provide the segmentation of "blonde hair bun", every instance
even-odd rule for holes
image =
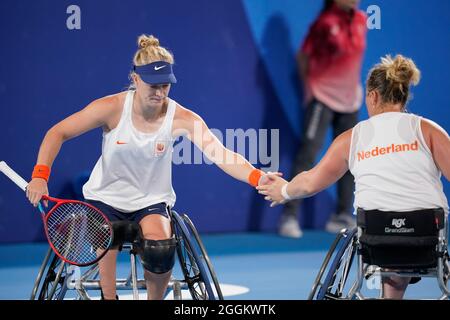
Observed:
[[[402,105],[402,109],[404,110],[410,96],[409,92],[411,84],[417,85],[419,83],[421,74],[419,70],[412,59],[397,54],[394,59],[389,55],[386,56],[381,58],[381,62],[377,64],[370,70],[366,84],[368,92],[375,90],[379,92],[383,103],[400,104]]]
[[[137,41],[139,48],[144,49],[148,47],[153,46],[158,47],[160,44],[158,39],[152,35],[148,36],[149,35],[142,34],[142,35],[138,37],[138,41]]]
[[[157,61],[164,61],[173,64],[174,60],[172,53],[165,48],[161,46],[159,40],[155,36],[151,35],[141,34],[137,40],[138,48],[134,56],[133,60],[134,66],[140,66],[148,64]]]
[[[394,59],[389,55],[382,58],[382,64],[386,69],[386,79],[392,82],[400,84],[407,87],[412,84],[417,85],[420,80],[420,71],[412,60],[401,55],[396,55]]]

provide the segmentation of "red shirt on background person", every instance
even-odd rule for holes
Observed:
[[[359,109],[362,103],[363,92],[360,76],[363,57],[366,45],[366,14],[359,9],[344,10],[335,3],[332,3],[330,8],[323,11],[310,28],[307,36],[299,52],[308,58],[307,69],[301,71],[306,90],[305,95],[306,102],[314,97],[335,111],[344,113],[353,112]]]

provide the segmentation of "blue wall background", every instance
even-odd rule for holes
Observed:
[[[136,47],[136,37],[142,33],[155,34],[163,44],[175,53],[177,82],[171,92],[172,98],[201,115],[210,127],[221,130],[239,128],[246,130],[252,128],[280,129],[280,170],[289,174],[293,154],[297,146],[302,114],[294,56],[309,26],[321,9],[321,0],[219,0],[125,1],[2,0],[0,4],[0,120],[2,131],[0,138],[0,157],[26,178],[30,176],[42,138],[52,125],[99,97],[123,90],[128,84],[127,76]],[[422,83],[414,91],[414,98],[409,107],[411,111],[438,121],[445,129],[450,130],[450,118],[446,109],[450,104],[448,95],[450,67],[447,61],[450,56],[450,4],[447,0],[413,1],[404,0],[390,1],[360,1],[363,10],[374,3],[381,8],[381,30],[368,31],[368,46],[363,71],[363,78],[371,66],[385,53],[401,53],[413,58],[423,73]],[[189,214],[201,232],[275,231],[281,208],[270,209],[252,188],[227,176],[217,166],[203,165],[174,165],[174,186],[178,197],[176,209]],[[43,241],[42,224],[38,213],[27,202],[21,191],[6,178],[0,175],[0,242]],[[54,164],[49,193],[58,197],[72,197],[71,183],[77,175],[92,168],[100,154],[101,130],[94,131],[65,143]],[[321,228],[333,209],[334,187],[304,202],[301,222],[304,227]],[[76,3],[81,9],[81,30],[66,29],[67,7]],[[368,117],[363,107],[361,119]],[[444,182],[447,196],[450,188]]]

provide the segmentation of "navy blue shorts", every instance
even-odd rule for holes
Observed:
[[[104,213],[111,222],[116,221],[130,221],[138,223],[142,220],[145,216],[155,214],[159,214],[169,219],[168,208],[167,204],[163,202],[152,205],[139,210],[134,212],[125,213],[118,210],[102,202],[94,200],[85,199],[85,203],[86,202],[97,208]]]

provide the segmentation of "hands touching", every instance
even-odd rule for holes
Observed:
[[[264,199],[271,202],[270,206],[273,207],[280,204],[287,202],[291,198],[283,196],[282,190],[284,185],[287,185],[288,181],[282,178],[281,179],[282,173],[278,172],[275,173],[269,172],[263,176],[262,176],[257,187],[256,188],[260,194],[264,195],[265,197]],[[283,194],[287,195],[285,189]]]

